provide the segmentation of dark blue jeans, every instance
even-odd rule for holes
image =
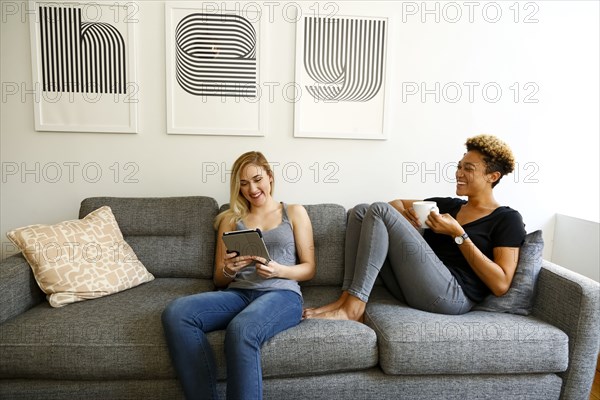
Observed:
[[[262,399],[262,375],[260,350],[263,343],[278,333],[296,325],[301,321],[302,311],[302,298],[295,292],[284,290],[266,291],[227,289],[222,291],[201,293],[176,299],[168,305],[162,315],[162,321],[173,364],[187,399],[218,399],[215,357],[206,336],[208,332],[226,329],[224,346],[227,364],[227,399]]]

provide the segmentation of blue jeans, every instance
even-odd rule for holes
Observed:
[[[227,364],[227,399],[262,399],[262,375],[260,350],[263,343],[278,333],[296,325],[301,321],[302,311],[302,298],[295,292],[284,290],[264,291],[233,289],[227,289],[222,291],[201,293],[176,299],[167,306],[162,315],[162,322],[172,361],[187,399],[218,399],[215,357],[206,336],[208,332],[226,329],[224,346]]]
[[[466,296],[457,280],[432,250],[419,231],[410,224],[397,210],[387,203],[378,202],[371,205],[361,204],[353,208],[349,214],[345,246],[345,271],[343,289],[366,303],[377,277],[381,273],[381,277],[385,285],[394,296],[415,308],[430,312],[446,314],[462,314],[467,312],[476,304]]]

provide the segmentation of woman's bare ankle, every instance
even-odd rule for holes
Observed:
[[[364,318],[364,315],[367,303],[352,295],[349,295],[344,303],[343,308],[344,308],[344,312],[348,315],[349,319],[356,321],[363,322]]]
[[[309,318],[322,319],[345,320],[350,320],[357,321],[362,323],[364,320],[364,314],[366,306],[366,303],[354,296],[346,294],[344,301],[340,306],[335,308],[311,315]]]

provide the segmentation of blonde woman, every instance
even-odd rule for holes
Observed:
[[[335,302],[315,309],[305,309],[305,318],[344,319],[362,321],[368,299],[376,278],[380,273],[383,282],[392,294],[412,307],[430,312],[448,314],[464,314],[489,294],[502,295],[509,289],[516,269],[519,251],[526,234],[521,215],[515,210],[499,204],[494,197],[493,190],[503,176],[514,170],[514,158],[509,146],[494,136],[480,135],[466,140],[467,151],[459,162],[456,174],[456,195],[467,199],[444,197],[425,199],[436,201],[440,213],[431,212],[426,223],[428,227],[423,236],[419,233],[420,224],[412,206],[415,200],[395,200],[390,202],[355,206],[350,214],[346,234],[345,273],[342,296]],[[381,268],[387,258],[390,268]]]
[[[259,152],[249,152],[240,156],[232,166],[230,208],[217,216],[215,226],[218,231],[214,275],[214,284],[223,290],[193,295],[178,299],[169,304],[162,317],[166,337],[173,363],[187,399],[217,399],[216,366],[212,350],[206,338],[206,333],[217,330],[226,330],[224,346],[227,364],[227,399],[262,399],[261,345],[276,334],[298,324],[302,317],[302,296],[298,282],[311,279],[315,273],[313,236],[311,222],[305,209],[300,205],[278,203],[273,197],[274,177],[266,158]],[[258,227],[262,232],[272,260],[267,260],[258,256],[238,256],[234,253],[228,254],[221,237],[224,232]]]

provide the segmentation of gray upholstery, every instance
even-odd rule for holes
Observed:
[[[541,267],[543,260],[543,250],[544,244],[541,230],[537,230],[526,235],[523,244],[520,249],[518,264],[509,289],[504,295],[498,297],[492,294],[488,295],[483,301],[475,306],[473,310],[489,311],[494,312],[506,312],[519,315],[529,315],[533,307],[535,296],[535,289]]]
[[[524,316],[477,311],[461,316],[446,316],[416,311],[397,301],[381,286],[376,287],[368,305],[365,324],[346,321],[307,320],[269,340],[262,348],[265,399],[383,399],[478,398],[545,399],[585,399],[589,396],[599,338],[598,284],[556,265],[544,261],[532,315]],[[69,399],[73,398],[176,399],[183,397],[170,362],[160,322],[160,314],[170,299],[213,289],[212,279],[214,236],[212,222],[219,208],[213,199],[202,197],[180,198],[93,198],[82,201],[81,217],[104,204],[111,206],[126,239],[157,279],[117,294],[53,309],[45,301],[25,260],[19,255],[2,260],[0,268],[0,399]],[[346,211],[339,204],[306,205],[313,224],[318,271],[316,278],[302,287],[306,307],[325,304],[339,297],[343,270],[343,252]],[[209,334],[217,359],[219,379],[226,378],[223,348],[223,331]],[[219,389],[224,393],[223,380]]]
[[[168,302],[177,297],[212,289],[212,284],[206,280],[174,278],[161,278],[125,291],[91,301],[78,302],[62,308],[51,308],[46,301],[0,326],[0,335],[3,339],[2,348],[3,356],[0,360],[0,376],[12,378],[45,379],[143,379],[154,378],[159,379],[172,378],[174,374],[168,359],[160,319],[160,314]]]
[[[160,278],[138,287],[92,301],[80,302],[55,310],[45,302],[0,326],[0,337],[7,338],[2,342],[3,357],[0,361],[0,376],[8,378],[90,380],[100,377],[107,379],[166,379],[175,377],[169,358],[160,320],[161,313],[168,302],[175,298],[214,289],[208,280],[173,278]],[[377,339],[374,332],[365,325],[353,322],[315,321],[303,321],[300,325],[284,332],[267,342],[263,348],[263,377],[305,375],[313,373],[324,373],[371,368],[378,363]],[[223,346],[224,332],[220,331],[208,335],[217,359],[219,379],[226,378]],[[340,341],[339,346],[331,346]]]
[[[439,399],[450,400],[481,399],[508,399],[512,400],[555,399],[560,395],[561,379],[553,374],[527,375],[479,375],[473,376],[459,375],[403,376],[386,375],[377,368],[363,371],[289,378],[264,379],[264,400],[297,400],[316,399],[339,400],[343,399],[360,400],[396,400],[400,399],[423,400]],[[40,380],[5,380],[0,387],[0,399],[29,400],[33,399],[56,400],[79,398],[85,393],[89,399],[150,400],[183,400],[183,394],[175,379],[167,380],[114,380],[92,381],[61,381],[59,386],[56,381]],[[225,384],[219,383],[220,398],[225,398]]]
[[[43,301],[45,297],[44,293],[40,289],[26,260],[21,254],[17,254],[2,261],[0,269],[0,324],[5,321],[26,311],[30,308]]]
[[[361,400],[396,400],[400,399],[423,400],[439,399],[450,400],[481,399],[508,399],[512,400],[555,399],[559,397],[561,381],[555,374],[529,375],[488,375],[466,376],[455,375],[433,376],[388,376],[376,368],[364,371],[290,378],[264,379],[264,400],[296,400],[317,399],[338,400],[342,399]],[[78,381],[61,381],[60,387],[53,381],[40,380],[32,381],[24,381],[6,380],[0,388],[0,398],[15,400],[29,400],[33,399],[56,400],[75,398],[85,392],[90,399],[151,400],[173,400],[184,399],[176,380]],[[221,398],[225,398],[225,385],[221,382],[219,389]]]
[[[511,314],[476,311],[461,315],[438,315],[417,310],[400,303],[390,295],[377,293],[384,290],[378,287],[371,297],[375,301],[368,305],[367,314],[367,324],[376,331],[380,346],[380,366],[386,374],[420,375],[427,374],[457,374],[542,373],[563,371],[567,368],[568,358],[568,336],[557,328],[538,319]]]
[[[598,283],[550,262],[544,260],[538,283],[538,290],[533,311],[533,315],[555,326],[565,332],[569,338],[569,365],[566,371],[560,375],[564,382],[561,397],[567,399],[588,399],[595,372],[595,368],[600,347],[600,288]]]
[[[140,260],[155,277],[186,277],[212,279],[215,238],[213,224],[218,208],[216,201],[208,197],[135,198],[122,198],[96,197],[86,199],[82,202],[79,214],[80,219],[92,211],[104,205],[110,206],[125,239],[131,246]]]
[[[343,279],[344,269],[344,252],[346,217],[346,211],[342,206],[333,204],[322,204],[318,205],[307,205],[305,207],[313,225],[313,232],[315,247],[315,255],[317,268],[317,272],[315,277],[309,281],[303,282],[302,286],[321,285],[339,285]]]

